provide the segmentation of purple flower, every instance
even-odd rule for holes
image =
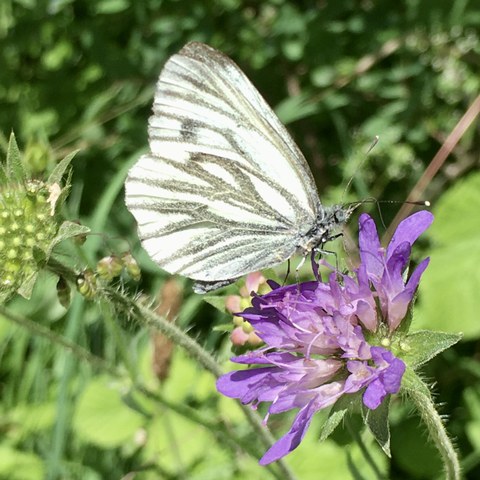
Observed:
[[[427,211],[420,211],[403,220],[397,228],[386,250],[380,246],[380,242],[374,222],[367,214],[361,214],[359,221],[359,238],[361,265],[358,270],[359,278],[364,286],[367,281],[371,283],[380,303],[382,317],[384,322],[388,324],[390,331],[396,330],[405,315],[418,285],[422,274],[428,265],[429,258],[424,259],[417,267],[405,285],[403,275],[408,264],[412,245],[419,236],[429,227],[433,220],[433,215]]]
[[[264,465],[283,457],[299,445],[316,411],[331,406],[343,395],[362,391],[364,405],[371,409],[377,408],[387,395],[398,393],[405,368],[405,363],[381,345],[389,345],[390,337],[403,319],[428,260],[422,261],[408,281],[404,283],[403,275],[408,263],[411,245],[430,224],[433,218],[429,212],[418,212],[401,223],[386,250],[381,247],[373,220],[364,213],[360,218],[360,251],[361,263],[352,276],[332,272],[327,283],[317,281],[282,287],[270,282],[274,289],[268,294],[254,297],[250,308],[239,314],[253,326],[257,335],[264,341],[265,347],[234,358],[232,362],[257,367],[230,372],[217,380],[217,389],[226,396],[240,399],[242,403],[256,405],[262,402],[270,402],[267,416],[295,409],[299,410],[290,430],[267,451],[259,462]]]

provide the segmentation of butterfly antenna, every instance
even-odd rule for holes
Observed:
[[[376,205],[380,220],[382,225],[386,230],[387,228],[384,221],[381,208],[381,204],[399,204],[403,205],[405,204],[426,207],[430,207],[431,205],[430,201],[426,200],[414,201],[408,201],[386,200],[379,200],[373,197],[365,198],[361,203],[373,203]],[[356,204],[351,204],[354,205]]]
[[[373,140],[366,152],[366,153],[362,158],[358,165],[359,166],[355,169],[355,173],[356,172],[360,169],[367,159],[370,153],[378,143],[379,141],[379,137],[380,136],[376,135]],[[342,195],[342,202],[340,203],[344,204],[344,201],[349,190],[352,184],[355,177],[355,174],[353,174],[348,181],[345,187],[344,191]]]

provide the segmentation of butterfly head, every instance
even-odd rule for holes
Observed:
[[[339,204],[326,208],[322,206],[319,210],[315,224],[312,228],[303,238],[297,250],[299,254],[308,255],[312,250],[321,249],[328,242],[340,236],[339,230],[346,222],[354,211],[360,204],[356,203],[345,205]]]

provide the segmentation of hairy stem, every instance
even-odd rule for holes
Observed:
[[[428,387],[412,369],[407,369],[402,382],[402,391],[412,400],[428,430],[430,438],[432,439],[442,458],[447,480],[460,480],[461,476],[460,466],[457,454],[449,437],[442,420],[436,409]]]
[[[152,328],[160,332],[186,351],[188,355],[199,363],[205,369],[218,378],[223,372],[221,367],[210,353],[191,337],[175,325],[121,291],[108,287],[101,287],[98,293],[100,299],[108,303],[117,311],[122,312],[142,325]],[[259,415],[248,406],[241,405],[243,413],[264,446],[268,449],[275,441],[273,436],[263,423]],[[76,273],[55,259],[50,257],[47,267],[52,271],[63,276],[70,281],[75,282]],[[279,460],[277,464],[279,473],[274,475],[279,479],[294,480],[295,477],[283,460]]]

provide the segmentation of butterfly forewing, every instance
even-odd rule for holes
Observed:
[[[167,61],[158,81],[153,109],[154,113],[149,122],[150,154],[142,156],[130,172],[126,184],[126,202],[137,221],[143,246],[160,266],[171,273],[179,273],[196,280],[213,281],[233,279],[250,272],[283,262],[295,252],[299,241],[314,226],[320,205],[313,178],[304,158],[284,127],[240,69],[226,56],[204,44],[190,43]]]

